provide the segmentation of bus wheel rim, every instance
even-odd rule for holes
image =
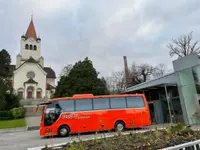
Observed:
[[[123,124],[117,124],[117,129],[120,131],[122,131],[124,127]]]
[[[63,128],[60,130],[60,134],[62,135],[66,135],[67,133],[67,129]]]

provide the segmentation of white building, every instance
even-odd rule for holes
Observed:
[[[55,91],[55,82],[56,76],[54,70],[48,67],[44,67],[44,59],[41,55],[41,39],[37,36],[32,18],[31,21],[25,35],[21,36],[21,40],[20,51],[16,58],[16,65],[12,65],[13,73],[12,81],[13,85],[13,87],[18,94],[22,99],[37,99],[50,98],[51,96]]]

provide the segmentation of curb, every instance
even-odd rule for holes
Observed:
[[[28,131],[35,130],[39,130],[40,128],[40,126],[28,126],[26,130]]]
[[[26,131],[27,129],[26,125],[25,127],[13,128],[4,129],[0,129],[0,134],[7,133],[20,132]]]
[[[0,134],[7,133],[21,132],[29,131],[38,130],[41,128],[38,126],[26,126],[24,127],[14,128],[0,129]]]

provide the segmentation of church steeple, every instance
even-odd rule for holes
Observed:
[[[31,37],[35,39],[36,40],[37,40],[37,36],[34,25],[33,21],[33,17],[31,17],[31,20],[25,35],[26,38],[30,38]]]
[[[21,47],[20,45],[21,49],[20,52],[21,58],[22,60],[26,60],[30,58],[31,57],[37,61],[39,61],[39,60],[41,56],[41,39],[37,36],[34,25],[32,16],[31,19],[31,20],[25,35],[21,36]]]

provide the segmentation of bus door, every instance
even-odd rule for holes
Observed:
[[[95,131],[95,129],[97,125],[97,118],[95,116],[95,112],[94,114],[92,103],[92,99],[82,99],[78,100],[75,100],[75,104],[76,108],[75,107],[76,115],[76,123],[78,128],[76,129],[80,131],[78,132],[82,132]]]
[[[43,103],[37,104],[36,110],[35,111],[37,112],[41,110],[42,111],[41,114],[41,119],[40,126],[44,126],[44,122],[45,112],[48,105],[52,103],[46,102],[48,103]]]
[[[145,124],[148,111],[147,111],[145,102],[143,97],[141,96],[133,96],[131,97],[126,97],[127,103],[128,108],[132,108],[133,118],[134,118],[133,125],[134,127],[143,126],[143,124]]]

